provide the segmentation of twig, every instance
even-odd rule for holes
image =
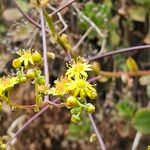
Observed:
[[[32,47],[34,43],[35,38],[38,31],[38,29],[36,29],[32,34],[28,41],[26,45],[26,47],[29,47],[29,49],[32,49]]]
[[[56,10],[51,13],[50,15],[52,16],[56,14],[62,10],[70,5],[76,1],[77,0],[71,0],[71,1],[62,6]]]
[[[12,137],[16,134],[12,131],[18,126],[19,128],[21,124],[22,126],[22,122],[26,119],[27,116],[25,115],[23,115],[19,117],[15,120],[13,122],[10,126],[7,131],[7,134],[11,137]],[[16,139],[15,139],[11,142],[15,143]]]
[[[40,24],[39,24],[35,21],[28,15],[22,10],[16,1],[17,0],[11,0],[13,1],[15,5],[23,16],[31,23],[35,26],[40,29],[42,28]],[[49,30],[47,28],[46,31],[47,32],[49,33]]]
[[[73,6],[76,11],[79,15],[80,16],[92,26],[100,36],[100,37],[105,38],[106,37],[105,32],[104,34],[102,30],[101,32],[101,28],[100,30],[97,25],[91,20],[90,19],[89,17],[88,17],[80,11],[78,7],[74,4],[73,5]]]
[[[97,54],[100,55],[104,52],[106,44],[107,32],[106,31],[102,31],[92,20],[83,13],[82,14],[82,10],[81,12],[78,7],[74,4],[73,5],[74,9],[76,10],[79,15],[81,15],[82,18],[92,26],[90,27],[93,27],[97,33],[98,33],[101,38],[102,36],[102,43],[100,52]]]
[[[58,104],[54,102],[49,100],[44,100],[46,101],[43,101],[41,105],[39,107],[41,108],[47,105],[52,106],[57,108],[61,108],[61,107],[65,106],[64,103],[58,103]],[[27,109],[25,110],[34,109],[37,105],[36,104],[30,105],[24,105],[13,103],[11,104],[10,105],[10,106],[21,109]]]
[[[97,55],[101,56],[105,50],[107,39],[106,41],[106,37],[103,37],[102,42],[101,49]]]
[[[58,12],[58,16],[64,27],[59,33],[60,34],[62,34],[68,27],[68,26],[64,20],[60,12]],[[53,7],[54,6],[48,5],[49,8],[55,11],[57,9]]]
[[[42,114],[47,110],[48,110],[49,106],[45,106],[41,111],[37,113],[26,122],[14,135],[8,142],[7,145],[8,147],[10,143],[11,145],[11,143],[22,131],[26,128],[35,120]]]
[[[18,9],[25,18],[31,23],[35,26],[40,29],[42,29],[41,25],[39,24],[28,15],[23,11],[17,3],[16,0],[12,0]],[[53,12],[50,14],[52,16],[56,14],[65,8],[70,5],[74,2],[76,1],[74,0],[71,1],[57,9]],[[49,33],[49,29],[45,29],[47,33]]]
[[[100,71],[99,75],[105,76],[108,77],[120,77],[124,74],[125,74],[129,76],[137,76],[150,75],[150,70],[137,70],[139,71],[129,72],[119,72],[121,71],[117,72],[113,72],[105,71]]]
[[[142,136],[143,135],[139,132],[137,132],[132,146],[131,150],[136,150],[139,143],[140,139]]]
[[[100,79],[100,76],[96,76],[91,78],[88,80],[89,83],[94,82]]]
[[[47,48],[46,37],[45,28],[44,17],[43,12],[43,8],[41,8],[40,11],[40,17],[42,29],[42,40],[43,50],[43,54],[44,68],[44,72],[46,80],[46,85],[49,85],[49,72],[48,65],[47,52]],[[49,96],[48,95],[46,96],[45,97],[44,101],[49,99]]]
[[[46,111],[49,109],[49,105],[47,105],[41,110],[39,110],[41,111],[37,113],[33,116],[19,129],[14,135],[7,143],[7,146],[9,146],[14,139],[25,129],[35,120]],[[58,98],[54,100],[53,103],[55,103],[61,98]]]
[[[40,17],[42,29],[42,36],[43,48],[43,52],[44,66],[44,72],[46,80],[46,85],[50,84],[49,83],[49,72],[48,68],[47,53],[47,46],[46,41],[45,26],[43,13],[43,9],[41,7],[40,12]]]
[[[100,132],[99,132],[95,122],[94,121],[93,116],[89,113],[88,112],[88,116],[90,120],[93,127],[93,129],[98,139],[99,144],[102,150],[106,150],[105,145],[101,136]],[[91,82],[93,82],[99,79],[99,76],[95,76],[97,77],[94,77],[88,80],[89,84]]]
[[[74,47],[72,49],[74,52],[77,48],[78,50],[78,48],[82,43],[84,40],[92,30],[93,28],[94,27],[90,26],[87,31],[86,31],[82,37],[78,42],[75,46],[74,44]]]
[[[102,36],[102,43],[100,52],[97,54],[100,55],[104,52],[106,44],[107,33],[106,35],[107,32],[106,31],[102,31],[92,20],[83,13],[82,14],[82,10],[81,12],[78,7],[74,4],[73,5],[73,6],[76,11],[79,15],[80,16],[87,22],[91,25],[91,28],[92,26],[101,38]]]
[[[99,75],[92,78],[87,81],[90,82],[94,82],[100,79],[102,77],[100,76],[110,77],[114,77],[119,78],[124,74],[126,74],[128,76],[138,77],[139,76],[150,75],[150,70],[140,70],[142,71],[128,72],[112,72],[104,71],[100,71]]]
[[[91,114],[89,113],[88,112],[88,116],[91,122],[95,133],[98,139],[98,141],[100,145],[102,150],[106,150],[105,145],[99,132],[93,118]]]
[[[123,53],[130,52],[143,49],[149,49],[150,51],[149,47],[150,49],[150,45],[139,45],[141,46],[137,46],[121,49],[110,52],[104,53],[100,55],[98,55],[91,57],[87,58],[88,61],[97,60],[95,59],[101,58],[108,57],[119,54]]]

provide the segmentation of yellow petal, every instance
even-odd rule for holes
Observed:
[[[80,91],[81,90],[77,89],[74,91],[74,97],[78,96],[78,95]]]

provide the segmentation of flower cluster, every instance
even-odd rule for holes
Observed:
[[[36,51],[34,50],[19,50],[17,53],[20,57],[16,59],[15,58],[12,64],[14,68],[21,68],[22,64],[25,68],[26,67],[30,64],[34,65],[37,64],[41,63],[42,59],[41,55]]]
[[[67,95],[68,89],[67,91],[68,83],[71,81],[66,77],[62,77],[64,76],[60,77],[60,79],[58,79],[53,83],[55,83],[55,87],[53,87],[49,90],[49,94],[52,94],[54,96],[60,96],[61,97],[65,95],[66,93]]]
[[[13,86],[14,88],[14,85],[18,83],[18,78],[16,77],[11,77],[10,76],[6,77],[0,78],[0,95],[4,95],[6,91],[12,88]]]
[[[42,102],[42,97],[47,94],[46,90],[47,88],[47,92],[49,88],[50,87],[45,85],[45,78],[42,74],[41,70],[38,67],[39,63],[40,65],[42,61],[42,56],[35,50],[20,50],[16,53],[20,56],[19,57],[13,60],[12,64],[15,69],[17,69],[17,71],[15,76],[11,76],[5,77],[0,78],[0,107],[2,107],[2,103],[3,101],[7,102],[10,106],[14,106],[9,95],[10,95],[11,89],[17,84],[24,82],[32,81],[32,82],[35,86],[35,91],[36,107],[39,107]]]
[[[7,104],[11,105],[11,102],[9,97],[10,93],[9,95],[11,89],[17,84],[19,83],[19,78],[17,77],[5,76],[1,78],[0,79],[0,109],[2,109],[2,103],[4,100]]]
[[[0,78],[0,99],[1,97],[0,106],[1,107],[3,101],[7,102],[9,105],[17,107],[12,103],[10,96],[11,89],[17,84],[30,81],[35,87],[35,99],[36,103],[34,111],[35,109],[37,112],[42,104],[44,96],[48,95],[57,96],[61,98],[64,102],[65,103],[67,108],[71,109],[71,112],[72,116],[71,120],[76,123],[80,121],[82,111],[85,110],[91,113],[95,111],[95,107],[90,103],[87,103],[86,100],[87,96],[90,99],[95,99],[97,95],[97,93],[94,87],[87,81],[88,75],[87,71],[92,71],[92,65],[88,64],[88,62],[84,59],[79,57],[76,59],[69,62],[71,63],[67,64],[68,68],[65,75],[61,77],[54,82],[54,87],[50,87],[49,85],[46,85],[45,76],[43,76],[41,71],[38,66],[41,64],[42,60],[42,56],[35,50],[20,50],[16,53],[20,56],[14,60],[12,64],[15,69],[17,69],[17,71],[15,76],[11,76]]]
[[[59,79],[55,81],[55,86],[53,87],[49,90],[49,94],[51,94],[55,96],[60,96],[65,102],[67,107],[71,109],[72,118],[70,119],[75,123],[76,123],[80,121],[81,113],[84,109],[88,112],[90,112],[90,113],[95,111],[95,107],[90,103],[86,103],[86,102],[85,98],[88,97],[91,99],[95,99],[97,95],[97,93],[93,86],[88,82],[87,81],[88,76],[87,72],[90,71],[92,71],[91,67],[93,66],[89,64],[88,63],[85,59],[79,57],[75,60],[74,60],[68,64],[67,65],[68,69],[65,75]]]

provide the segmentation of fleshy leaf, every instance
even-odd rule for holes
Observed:
[[[136,129],[142,133],[146,134],[150,134],[150,108],[142,108],[140,109],[136,112],[132,121],[132,123],[135,129]]]

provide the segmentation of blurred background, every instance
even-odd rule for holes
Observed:
[[[103,52],[108,52],[127,47],[150,44],[150,0],[105,0],[78,0],[73,4],[63,9],[59,15],[54,15],[53,19],[56,29],[60,34],[63,32],[69,36],[69,40],[74,50],[77,54],[86,58],[96,55],[103,47]],[[96,111],[93,115],[95,121],[105,143],[106,149],[111,150],[126,150],[131,149],[135,136],[137,132],[130,123],[133,113],[138,109],[142,107],[147,107],[150,96],[150,76],[134,77],[129,77],[125,83],[121,77],[110,77],[103,75],[98,82],[95,82],[98,93],[97,100],[92,103],[96,106]],[[49,109],[44,113],[24,130],[10,149],[15,150],[45,150],[49,149],[54,150],[93,150],[100,149],[99,145],[86,113],[82,117],[82,121],[78,124],[73,124],[70,120],[71,116],[68,109],[64,108],[60,109]],[[0,76],[9,75],[14,75],[15,71],[11,64],[12,60],[17,57],[15,51],[22,49],[31,49],[42,50],[41,31],[28,21],[19,11],[14,2],[17,2],[18,6],[35,21],[40,24],[40,19],[38,10],[31,5],[32,0],[0,0]],[[113,57],[103,58],[92,62],[93,66],[97,66],[97,70],[90,74],[91,77],[99,74],[99,70],[107,72],[126,72],[130,71],[126,61],[129,56],[133,58],[138,66],[139,70],[150,70],[150,50],[143,50],[117,55]],[[0,136],[9,139],[29,118],[36,113],[32,110],[27,110],[13,109],[3,103],[4,107],[0,113]],[[49,61],[50,84],[53,85],[54,80],[61,76],[66,70],[66,54],[59,45],[52,44],[50,39],[47,35],[47,43],[48,51],[55,53],[56,58]],[[34,104],[34,92],[32,84],[25,83],[15,87],[11,94],[12,99],[15,103],[27,105]],[[67,0],[52,0],[46,9],[49,13],[68,2]],[[143,134],[137,149],[141,150],[145,150],[150,142],[150,136],[147,134]],[[105,36],[101,37],[89,22],[94,22],[100,31],[102,30]],[[87,16],[90,21],[88,22],[83,16]]]

